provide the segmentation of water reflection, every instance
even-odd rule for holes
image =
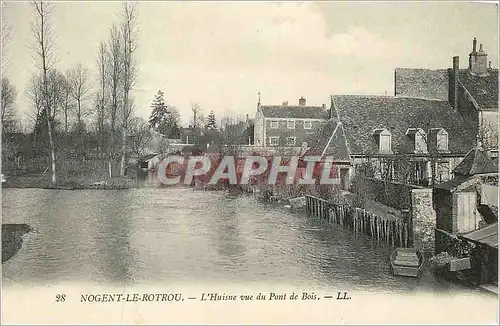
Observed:
[[[300,214],[292,214],[283,206],[263,205],[251,197],[229,195],[223,192],[207,192],[178,188],[174,189],[139,189],[115,191],[65,191],[30,189],[4,189],[2,202],[4,223],[27,223],[38,231],[30,233],[18,254],[2,265],[4,283],[21,282],[57,282],[62,280],[128,284],[149,282],[169,284],[209,282],[262,283],[278,283],[296,286],[306,289],[329,288],[338,290],[415,291],[421,290],[456,291],[452,285],[439,283],[428,273],[420,279],[393,278],[389,270],[388,259],[391,248],[384,245],[376,245],[368,238],[356,238],[352,232]]]
[[[217,216],[214,218],[209,218],[210,228],[214,231],[211,233],[212,243],[216,249],[219,256],[218,258],[221,263],[221,267],[228,271],[234,271],[246,264],[245,259],[246,250],[245,246],[245,242],[242,238],[241,233],[241,216],[237,209],[238,201],[238,197],[230,196],[223,197],[217,202],[213,212]]]
[[[99,201],[98,210],[95,211],[97,215],[96,219],[100,219],[100,222],[95,224],[96,231],[93,237],[95,253],[92,258],[95,259],[100,267],[99,273],[103,276],[105,276],[108,283],[127,283],[131,282],[130,264],[133,259],[133,253],[129,241],[131,230],[131,221],[132,217],[131,210],[126,207],[133,201],[128,191],[119,191],[113,196],[113,200],[106,200],[106,196],[100,196]]]

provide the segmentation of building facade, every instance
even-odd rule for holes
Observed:
[[[254,145],[261,147],[299,147],[312,135],[318,132],[324,124],[329,119],[329,114],[325,106],[306,106],[306,99],[301,97],[297,106],[289,105],[286,101],[281,105],[261,105],[259,100],[254,125]]]
[[[477,40],[474,38],[466,69],[460,69],[460,60],[458,56],[453,57],[452,68],[438,70],[399,68],[395,69],[395,97],[409,97],[433,100],[446,101],[458,112],[469,129],[473,130],[476,135],[476,142],[481,142],[481,146],[491,152],[495,156],[497,155],[498,139],[498,69],[493,69],[482,44],[477,47]]]
[[[424,186],[432,186],[452,178],[452,172],[471,149],[479,145],[488,150],[490,156],[497,157],[498,137],[497,129],[498,113],[498,69],[491,68],[491,64],[487,64],[487,56],[481,44],[477,51],[475,38],[472,51],[469,56],[469,68],[460,70],[458,57],[453,57],[453,68],[436,70],[400,68],[395,69],[395,96],[335,95],[331,96],[330,119],[323,129],[332,136],[322,135],[326,140],[320,141],[316,149],[321,154],[329,153],[335,157],[349,157],[353,169],[351,173],[359,172],[366,176],[392,181]]]

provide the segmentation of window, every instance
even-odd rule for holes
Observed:
[[[340,171],[340,185],[342,190],[348,190],[349,188],[349,169],[341,168]]]
[[[287,120],[287,129],[295,129],[295,121],[293,120]]]
[[[440,152],[448,152],[448,133],[442,128],[432,128],[430,132],[429,141],[427,142],[431,145],[430,146],[429,150]]]
[[[436,144],[437,150],[441,152],[445,152],[448,151],[448,134],[444,129],[440,129],[437,134],[436,140]]]
[[[312,129],[312,122],[310,121],[304,121],[304,129]]]
[[[279,137],[270,137],[269,140],[269,142],[271,146],[275,146],[279,145]]]
[[[274,120],[275,121],[271,121],[270,126],[272,129],[277,129],[278,127],[278,121]]]
[[[290,146],[294,146],[296,142],[296,137],[287,137],[286,140],[286,144]]]
[[[385,128],[381,128],[379,129],[375,129],[372,133],[377,143],[378,147],[380,153],[392,153],[392,136],[390,132],[386,129]]]
[[[409,128],[406,133],[406,134],[410,139],[413,144],[415,153],[426,153],[427,151],[427,134],[420,128]]]

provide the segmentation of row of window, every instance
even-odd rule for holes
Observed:
[[[409,128],[406,133],[406,136],[411,140],[414,145],[414,151],[418,153],[424,153],[428,151],[428,145],[432,146],[438,151],[448,151],[448,134],[443,128],[437,128],[431,129],[431,135],[427,135],[423,129],[419,128]],[[372,134],[378,142],[380,153],[390,153],[392,150],[392,134],[387,129],[384,128],[380,129],[375,129]]]
[[[287,129],[295,129],[295,120],[288,120],[286,121],[287,125]],[[306,129],[312,129],[312,121],[304,120],[303,123],[303,128]],[[278,121],[276,120],[271,120],[270,124],[270,128],[273,129],[278,129],[279,125]]]
[[[280,137],[269,137],[269,142],[270,146],[277,146],[281,144],[279,143]],[[286,137],[286,139],[285,144],[289,146],[294,146],[296,143],[296,137]]]

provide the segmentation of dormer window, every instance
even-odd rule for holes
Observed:
[[[430,138],[430,143],[431,143],[433,148],[434,148],[439,152],[447,152],[449,151],[448,146],[448,132],[442,128],[434,128],[431,130],[432,136],[431,140]]]
[[[423,129],[419,128],[409,128],[405,134],[409,137],[413,144],[415,153],[427,153],[427,135]]]
[[[375,129],[372,133],[372,134],[376,141],[378,145],[379,153],[392,153],[392,136],[390,132],[386,129],[385,128],[381,128],[379,129]]]

